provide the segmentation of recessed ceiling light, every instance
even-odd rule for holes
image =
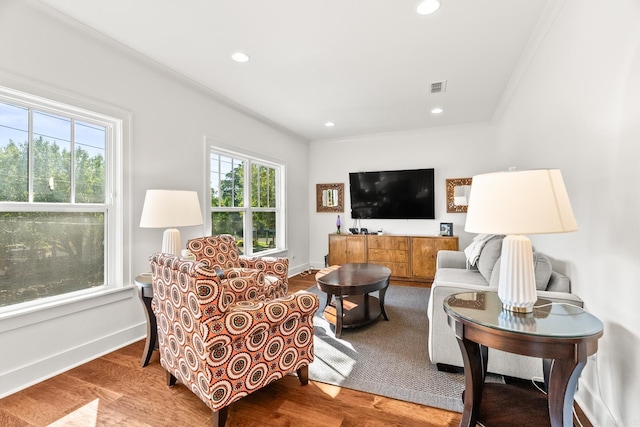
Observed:
[[[329,121],[325,123],[324,126],[329,127],[334,127],[335,125],[335,123],[330,121]]]
[[[417,7],[417,13],[421,15],[428,15],[433,13],[437,11],[440,7],[440,0],[423,0]]]
[[[440,114],[444,111],[443,108],[439,107],[436,107],[431,110],[432,115],[433,114]]]
[[[236,52],[231,55],[231,56],[234,61],[242,63],[249,61],[250,57],[245,53],[241,52]]]

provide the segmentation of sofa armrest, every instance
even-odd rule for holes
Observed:
[[[570,278],[555,271],[552,271],[546,290],[547,291],[561,292],[570,293],[571,291],[571,283]]]
[[[466,268],[466,256],[463,251],[441,250],[437,252],[436,261],[436,268]]]

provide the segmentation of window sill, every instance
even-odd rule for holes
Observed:
[[[28,307],[24,307],[0,313],[0,333],[1,333],[72,314],[104,305],[131,298],[136,295],[136,286],[127,286],[119,288],[105,288],[98,290],[94,290],[77,295],[42,304],[32,305]]]

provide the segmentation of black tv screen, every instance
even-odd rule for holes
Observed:
[[[417,169],[413,170],[403,170],[349,173],[351,204],[351,218],[376,219],[435,219],[434,194],[434,169]]]

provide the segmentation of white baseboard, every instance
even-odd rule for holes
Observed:
[[[593,392],[584,382],[581,382],[574,397],[575,401],[593,426],[614,426],[623,425],[618,423],[618,420],[614,420],[613,416],[598,394]]]
[[[0,399],[88,362],[146,337],[146,321],[132,326],[107,336],[101,337],[95,340],[38,361],[20,367],[11,371],[3,373],[0,383]]]

